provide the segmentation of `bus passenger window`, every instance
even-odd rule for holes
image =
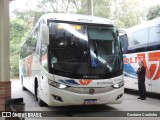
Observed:
[[[160,48],[160,26],[159,25],[157,26],[153,26],[149,28],[149,44],[150,50],[159,50]]]

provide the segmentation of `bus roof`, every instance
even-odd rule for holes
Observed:
[[[114,25],[114,23],[110,20],[105,18],[93,16],[86,15],[76,14],[60,13],[50,13],[42,15],[42,18],[41,16],[40,20],[44,19],[42,20],[48,20],[46,19],[52,20],[67,21],[75,22],[86,23],[90,23],[101,24],[105,24]]]
[[[160,26],[160,17],[157,18],[149,21],[147,21],[143,23],[127,29],[125,30],[129,32],[134,32],[140,30],[150,27],[154,26],[159,24]]]

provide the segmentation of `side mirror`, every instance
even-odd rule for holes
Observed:
[[[118,36],[121,36],[126,34],[126,31],[123,29],[119,29],[117,32]]]
[[[49,45],[49,29],[47,25],[48,24],[43,24],[45,23],[41,24],[40,29],[41,36],[42,44],[47,45]]]

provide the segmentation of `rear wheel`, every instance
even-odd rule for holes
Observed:
[[[22,90],[26,91],[27,89],[24,87],[23,82],[23,76],[21,74],[21,78]]]
[[[39,98],[39,91],[38,82],[39,81],[35,80],[35,93],[36,101],[38,101],[40,107],[43,107],[48,105]]]
[[[22,90],[27,91],[27,89],[23,86],[22,85]]]

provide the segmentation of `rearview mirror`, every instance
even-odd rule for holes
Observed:
[[[41,24],[40,30],[41,34],[41,36],[42,44],[47,45],[49,45],[49,29],[47,25],[48,24],[43,24],[45,23]]]

